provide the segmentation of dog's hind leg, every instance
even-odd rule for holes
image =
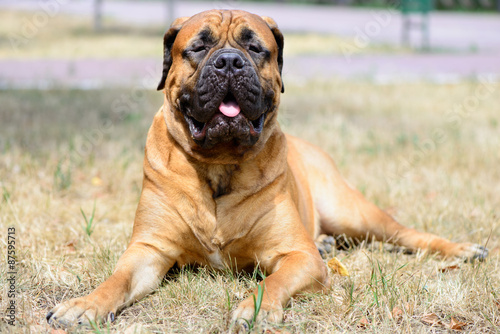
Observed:
[[[340,235],[344,234],[348,237],[359,240],[370,239],[388,242],[414,250],[421,249],[437,252],[445,256],[452,256],[482,259],[486,257],[488,253],[484,247],[468,243],[455,243],[430,233],[420,232],[414,229],[405,227],[397,222],[388,214],[369,201],[358,191],[347,184],[338,171],[332,159],[324,152],[315,146],[293,137],[289,137],[289,142],[296,151],[300,152],[304,167],[307,171],[307,177],[316,209],[320,217],[320,226],[319,233],[334,235]]]
[[[398,245],[413,250],[421,249],[439,253],[446,257],[451,256],[463,257],[470,259],[484,259],[487,255],[487,251],[484,247],[468,243],[455,243],[430,233],[421,232],[401,225],[388,214],[369,201],[359,192],[347,186],[343,186],[342,195],[338,198],[326,197],[316,198],[316,203],[320,216],[321,232],[336,235],[343,234],[351,238],[361,240],[365,239],[369,240],[373,239]]]

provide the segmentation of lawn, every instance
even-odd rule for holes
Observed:
[[[328,258],[335,256],[349,269],[350,277],[332,274],[332,289],[324,294],[297,296],[286,309],[284,324],[257,324],[256,333],[302,332],[315,333],[335,332],[394,333],[448,332],[452,328],[470,333],[495,333],[500,331],[500,213],[500,150],[499,86],[473,82],[439,85],[425,82],[378,85],[363,81],[332,81],[327,82],[287,83],[279,117],[285,130],[321,146],[333,156],[344,176],[370,199],[392,214],[402,223],[458,241],[468,241],[486,245],[491,253],[487,261],[466,263],[456,259],[443,260],[432,254],[420,253],[410,254],[381,243],[363,244],[347,250],[335,250]],[[161,92],[135,92],[130,108],[113,109],[114,102],[131,90],[98,90],[0,91],[0,229],[2,237],[1,255],[5,259],[8,227],[15,227],[16,275],[16,328],[9,326],[2,315],[0,332],[50,332],[44,318],[48,310],[60,301],[88,293],[109,276],[131,235],[133,218],[141,190],[143,149],[147,130],[154,114],[162,102]],[[230,314],[257,284],[256,277],[205,268],[185,268],[170,273],[156,292],[123,311],[109,327],[110,331],[120,333],[183,332],[225,332],[230,330]],[[1,312],[7,309],[9,284],[4,284],[9,267],[1,266]],[[76,328],[75,332],[87,332],[85,328]]]
[[[161,37],[168,27],[162,26],[140,26],[128,25],[105,18],[103,32],[95,33],[92,29],[92,21],[79,16],[72,16],[59,14],[52,17],[44,24],[29,31],[28,27],[35,21],[33,12],[6,11],[0,11],[0,58],[21,59],[51,58],[58,59],[160,57],[164,51]],[[355,54],[361,53],[410,52],[405,48],[373,44],[363,47],[357,48],[354,39],[325,34],[297,33],[285,34],[286,41],[285,56],[312,55],[341,55],[347,52]]]

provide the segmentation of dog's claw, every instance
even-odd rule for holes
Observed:
[[[46,316],[46,319],[49,324],[52,316],[53,316],[53,312],[48,312]]]
[[[243,322],[242,325],[243,329],[246,331],[250,330],[249,329],[248,323],[247,322]]]
[[[235,328],[235,333],[241,334],[239,333],[245,333],[249,332],[250,329],[249,324],[245,319],[241,318],[238,318],[234,323]]]
[[[114,322],[115,320],[115,316],[114,312],[110,312],[108,317],[111,322]]]
[[[466,254],[464,254],[465,262],[469,262],[480,261],[480,262],[484,261],[487,257],[489,253],[488,249],[485,247],[480,245],[474,244],[470,245],[469,245],[466,251]]]
[[[474,254],[465,261],[467,262],[480,261],[480,262],[484,261],[487,257],[489,253],[488,249],[483,246],[475,245],[474,246]]]
[[[333,247],[334,246],[336,245],[336,241],[334,237],[332,236],[327,236],[323,241],[323,243],[328,244]]]
[[[316,245],[321,256],[321,257],[325,259],[329,253],[331,253],[332,249],[336,246],[336,241],[334,237],[330,236],[322,235],[316,241]]]

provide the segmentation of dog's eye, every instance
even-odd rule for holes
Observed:
[[[203,52],[207,50],[207,44],[200,40],[198,40],[191,44],[187,51],[191,53],[199,53]]]
[[[207,51],[209,47],[203,43],[195,43],[190,46],[184,50],[183,49],[182,56],[186,59],[197,60],[201,60],[206,54]]]
[[[262,50],[260,46],[255,44],[250,44],[248,50],[249,48],[249,51],[256,53],[260,53]]]
[[[205,51],[206,49],[205,45],[200,45],[192,47],[191,51],[197,53]]]

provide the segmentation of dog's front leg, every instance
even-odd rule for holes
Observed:
[[[256,316],[257,321],[264,320],[271,322],[278,323],[283,321],[283,308],[289,302],[290,298],[299,293],[308,291],[315,292],[324,290],[329,286],[329,282],[327,270],[317,250],[311,240],[312,247],[304,250],[299,250],[284,254],[276,252],[275,255],[279,260],[275,261],[274,272],[263,280],[260,284],[262,291],[262,302],[260,306],[260,311]],[[253,321],[256,308],[254,301],[258,300],[259,289],[256,289],[253,294],[241,303],[232,315],[233,322],[244,324],[244,323]],[[268,254],[264,255],[269,258]]]
[[[129,305],[150,293],[158,286],[168,269],[172,267],[175,262],[163,254],[153,245],[140,242],[133,242],[127,249],[118,262],[114,273],[94,291],[86,296],[69,300],[54,307],[47,315],[47,320],[51,325],[68,327],[77,324],[88,324],[108,320],[113,321],[117,311]]]

